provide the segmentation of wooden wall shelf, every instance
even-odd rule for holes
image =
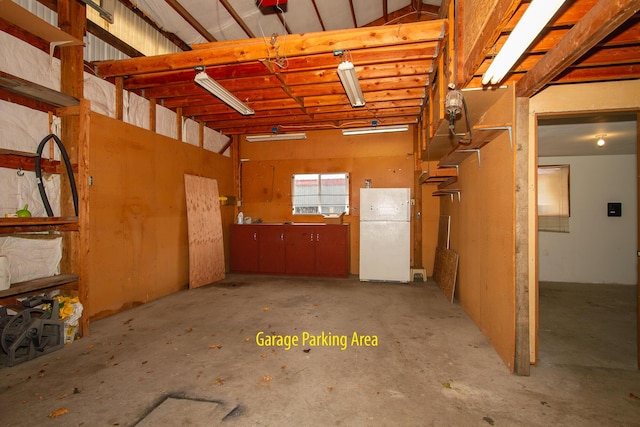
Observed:
[[[74,283],[78,281],[78,276],[74,274],[61,274],[59,275],[44,278],[40,278],[12,284],[10,288],[5,290],[0,290],[0,298],[3,298],[44,291],[51,288],[57,288],[66,284]]]
[[[8,22],[49,43],[52,47],[59,46],[75,46],[84,45],[83,41],[76,38],[43,20],[26,9],[15,3],[10,0],[0,0],[0,18]]]
[[[0,167],[3,167],[11,169],[31,171],[35,171],[35,160],[38,154],[0,148]],[[42,157],[40,166],[42,171],[48,173],[60,173],[59,169],[61,162],[57,160],[50,160]]]
[[[29,218],[0,218],[0,235],[5,235],[29,232],[54,231],[78,231],[78,217],[31,217]]]

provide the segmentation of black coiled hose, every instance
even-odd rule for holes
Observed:
[[[78,216],[78,194],[71,164],[67,153],[60,139],[55,134],[51,134],[43,138],[37,149],[37,156],[35,159],[35,170],[39,191],[47,214],[50,218],[54,216],[45,190],[42,178],[41,161],[43,149],[46,143],[52,138],[59,148],[66,167],[67,174],[69,179],[74,205],[75,215]]]

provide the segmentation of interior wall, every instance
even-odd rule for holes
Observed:
[[[322,216],[292,215],[291,190],[291,176],[296,173],[345,172],[350,173],[350,214],[344,217],[344,221],[350,224],[350,273],[358,275],[359,271],[359,190],[365,186],[365,179],[370,179],[373,187],[410,187],[414,198],[414,184],[413,131],[397,133],[343,136],[339,130],[307,132],[307,139],[300,141],[276,141],[264,143],[248,143],[243,138],[240,144],[241,172],[241,188],[242,210],[245,217],[251,217],[254,222],[259,219],[265,222],[323,222]],[[436,230],[428,230],[431,224],[427,223],[427,229],[423,229],[423,233],[433,235]],[[412,212],[413,220],[417,212],[414,208]],[[427,197],[426,206],[432,206]]]
[[[171,294],[185,287],[188,282],[188,245],[184,174],[192,174],[217,179],[220,195],[234,195],[232,159],[211,152],[93,112],[91,116],[89,173],[93,182],[89,189],[90,219],[89,286],[90,318],[94,319]],[[233,206],[221,206],[223,230],[227,230],[234,217]]]
[[[539,280],[548,281],[590,283],[611,283],[635,285],[637,281],[637,180],[635,155],[609,155],[603,156],[545,157],[539,158],[539,165],[549,165],[570,164],[570,206],[569,233],[539,232]],[[607,217],[607,202],[622,202],[622,217]]]
[[[489,340],[510,370],[514,370],[515,325],[515,152],[510,148],[509,135],[505,132],[483,147],[480,152],[480,163],[474,152],[460,164],[457,187],[461,190],[459,202],[455,195],[453,200],[445,198],[441,201],[441,212],[445,215],[451,215],[451,249],[459,254],[459,262],[456,293],[459,303]]]

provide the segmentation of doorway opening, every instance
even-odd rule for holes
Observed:
[[[637,369],[637,324],[638,310],[637,239],[638,233],[637,112],[596,112],[538,117],[537,135],[538,145],[538,165],[568,165],[570,169],[570,212],[567,229],[559,231],[538,231],[538,282],[539,311],[538,344],[540,365],[570,365],[630,369]],[[609,203],[619,203],[622,208],[621,216],[610,216],[608,210]],[[604,147],[597,143],[600,138],[606,139]]]

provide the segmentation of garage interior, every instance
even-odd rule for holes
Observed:
[[[288,2],[220,1],[208,9],[198,0],[168,0],[156,8],[143,1],[2,1],[0,81],[1,132],[0,179],[7,190],[0,200],[2,238],[28,239],[37,247],[58,241],[60,252],[55,274],[16,281],[0,292],[0,305],[9,306],[26,297],[52,291],[77,297],[83,307],[75,343],[15,366],[1,366],[3,417],[8,425],[21,425],[27,413],[69,424],[85,424],[92,413],[98,425],[173,425],[177,423],[236,422],[243,424],[491,424],[572,424],[633,423],[640,413],[637,260],[637,174],[640,1],[566,0],[503,77],[485,81],[498,54],[536,1],[398,1]],[[361,282],[361,190],[368,188],[410,188],[410,283]],[[550,159],[572,164],[570,232],[539,233],[536,174],[544,149],[575,137],[590,145],[604,134],[609,144],[594,154],[555,151]],[[292,176],[313,173],[348,173],[348,213],[337,220],[294,210]],[[274,250],[238,245],[232,234],[240,213],[251,219],[256,241],[281,226],[280,240],[288,243],[291,231],[313,226],[315,273],[291,273],[294,262]],[[327,343],[286,349],[259,346],[258,331],[268,335],[361,334],[366,342],[343,350]],[[597,259],[580,264],[548,263],[591,246],[578,242],[568,249],[557,240],[576,240],[584,217],[595,217],[591,230],[606,230]],[[66,172],[60,149],[47,142],[41,167],[54,214],[40,198],[36,149],[43,136],[56,133],[66,148],[73,173]],[[214,191],[196,201],[216,221],[193,225],[188,176],[213,183]],[[563,276],[567,270],[603,270],[619,261],[626,276],[592,276],[592,281]],[[613,328],[565,329],[592,311]],[[624,133],[606,129],[614,120],[591,119],[598,132],[582,123],[590,115],[623,115]],[[320,256],[320,236],[335,227],[347,232],[345,247],[333,240]],[[340,274],[327,274],[317,265],[337,252],[345,265]],[[235,97],[225,101],[197,80],[202,72]],[[567,134],[544,132],[559,116],[572,126]],[[621,217],[597,216],[613,200],[623,206]],[[339,69],[355,78],[355,100]],[[138,28],[142,36],[127,35],[121,23]],[[196,259],[199,250],[213,246],[204,263]],[[22,207],[31,209],[31,218],[12,217]],[[580,205],[584,193],[593,193],[592,204]],[[592,338],[581,348],[572,337]],[[619,143],[633,146],[632,151],[615,151]],[[586,168],[593,176],[576,179]]]

